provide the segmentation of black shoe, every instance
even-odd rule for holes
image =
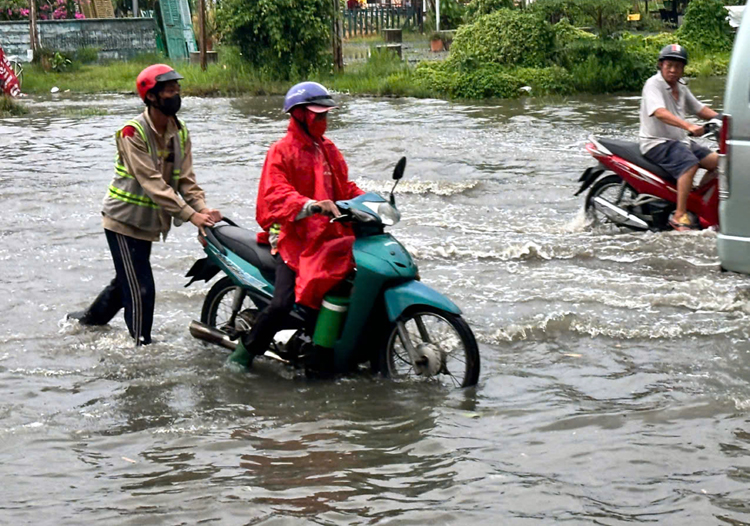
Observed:
[[[93,318],[87,310],[82,311],[77,311],[66,314],[66,319],[71,320],[76,320],[80,324],[89,326],[106,325],[106,323],[99,323],[95,320]]]

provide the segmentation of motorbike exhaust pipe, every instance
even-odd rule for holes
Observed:
[[[601,197],[598,196],[593,199],[595,208],[612,220],[617,223],[639,229],[648,230],[650,226],[645,221],[638,217],[609,202]]]
[[[197,339],[210,343],[219,345],[229,350],[234,351],[238,343],[238,342],[231,340],[228,335],[221,331],[194,320],[190,323],[189,328],[190,334]]]

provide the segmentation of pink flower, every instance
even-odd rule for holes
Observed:
[[[75,13],[75,19],[85,19],[85,15],[81,13]]]
[[[29,14],[29,9],[21,9],[20,12],[21,16],[28,16]]]

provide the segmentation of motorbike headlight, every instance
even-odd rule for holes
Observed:
[[[400,213],[395,207],[388,203],[381,203],[378,208],[378,212],[384,225],[390,226],[394,225],[400,221]]]

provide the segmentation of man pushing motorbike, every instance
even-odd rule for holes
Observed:
[[[677,206],[668,223],[677,231],[696,229],[687,212],[688,197],[692,189],[694,176],[700,166],[710,171],[717,169],[718,154],[690,140],[687,135],[699,136],[703,134],[703,127],[686,121],[686,112],[707,120],[717,117],[717,113],[696,99],[682,79],[688,59],[687,51],[679,44],[670,44],[661,50],[658,60],[658,72],[647,81],[643,89],[640,111],[640,151],[647,159],[661,167],[677,181]]]
[[[258,316],[250,331],[243,336],[229,360],[250,367],[254,357],[265,352],[296,302],[309,308],[319,309],[323,296],[353,270],[352,248],[354,240],[350,227],[330,221],[329,217],[338,217],[340,213],[334,202],[353,198],[365,193],[349,180],[347,165],[337,147],[324,136],[327,126],[327,113],[337,106],[326,88],[314,82],[303,82],[292,87],[286,94],[283,110],[291,116],[286,135],[269,149],[262,171],[257,198],[256,219],[267,236],[277,263],[273,300]]]
[[[126,123],[116,134],[117,152],[113,178],[103,202],[103,226],[117,275],[86,310],[68,314],[83,325],[105,325],[124,307],[124,317],[130,333],[137,345],[150,344],[155,300],[155,287],[150,261],[151,245],[161,237],[166,238],[173,217],[176,225],[189,221],[199,228],[211,226],[222,218],[220,211],[206,207],[204,191],[198,186],[193,170],[191,141],[185,124],[176,117],[181,105],[179,80],[183,78],[168,65],[158,64],[145,68],[136,79],[137,90],[147,109],[142,114]]]

